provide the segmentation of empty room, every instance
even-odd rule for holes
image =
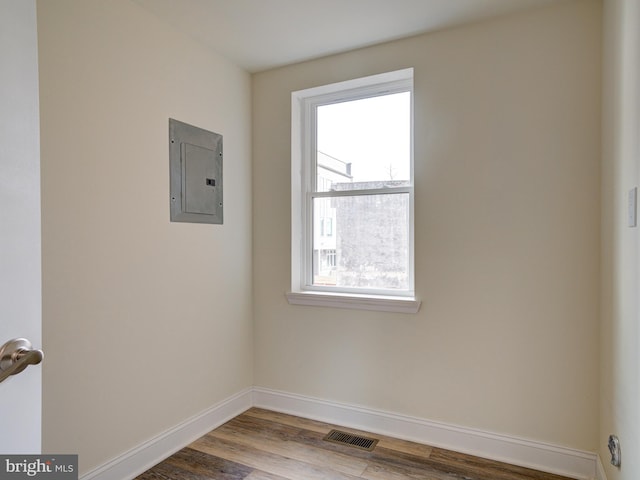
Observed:
[[[0,0],[0,193],[1,255],[0,429],[0,479],[32,462],[69,460],[69,477],[85,480],[238,479],[637,480],[640,476],[639,244],[636,209],[640,169],[640,0]]]

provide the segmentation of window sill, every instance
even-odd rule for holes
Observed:
[[[350,309],[402,313],[413,314],[417,313],[422,302],[412,297],[388,297],[345,294],[329,294],[322,292],[289,292],[285,294],[289,304]]]

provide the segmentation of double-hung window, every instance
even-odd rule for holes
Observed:
[[[416,312],[420,304],[414,297],[413,187],[412,120],[413,69],[397,71],[295,92],[292,96],[292,291],[287,295],[290,303],[390,311]]]

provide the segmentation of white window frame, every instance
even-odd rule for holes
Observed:
[[[292,93],[292,121],[291,136],[292,156],[291,267],[291,292],[286,293],[289,304],[320,306],[406,313],[417,313],[421,302],[415,298],[414,278],[414,207],[413,166],[413,68],[405,69],[298,91]],[[314,186],[316,159],[316,107],[323,105],[407,91],[411,92],[411,130],[410,187],[401,187],[402,193],[409,193],[409,289],[400,291],[392,290],[356,289],[312,285],[312,243],[313,239],[312,212],[313,196],[318,196],[313,190]],[[381,191],[371,190],[368,194],[382,193],[391,194],[388,190]]]

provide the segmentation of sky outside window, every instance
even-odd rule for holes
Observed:
[[[410,91],[321,106],[317,107],[317,148],[319,152],[351,165],[352,182],[363,182],[397,180],[410,181]],[[323,162],[319,155],[319,163]]]

